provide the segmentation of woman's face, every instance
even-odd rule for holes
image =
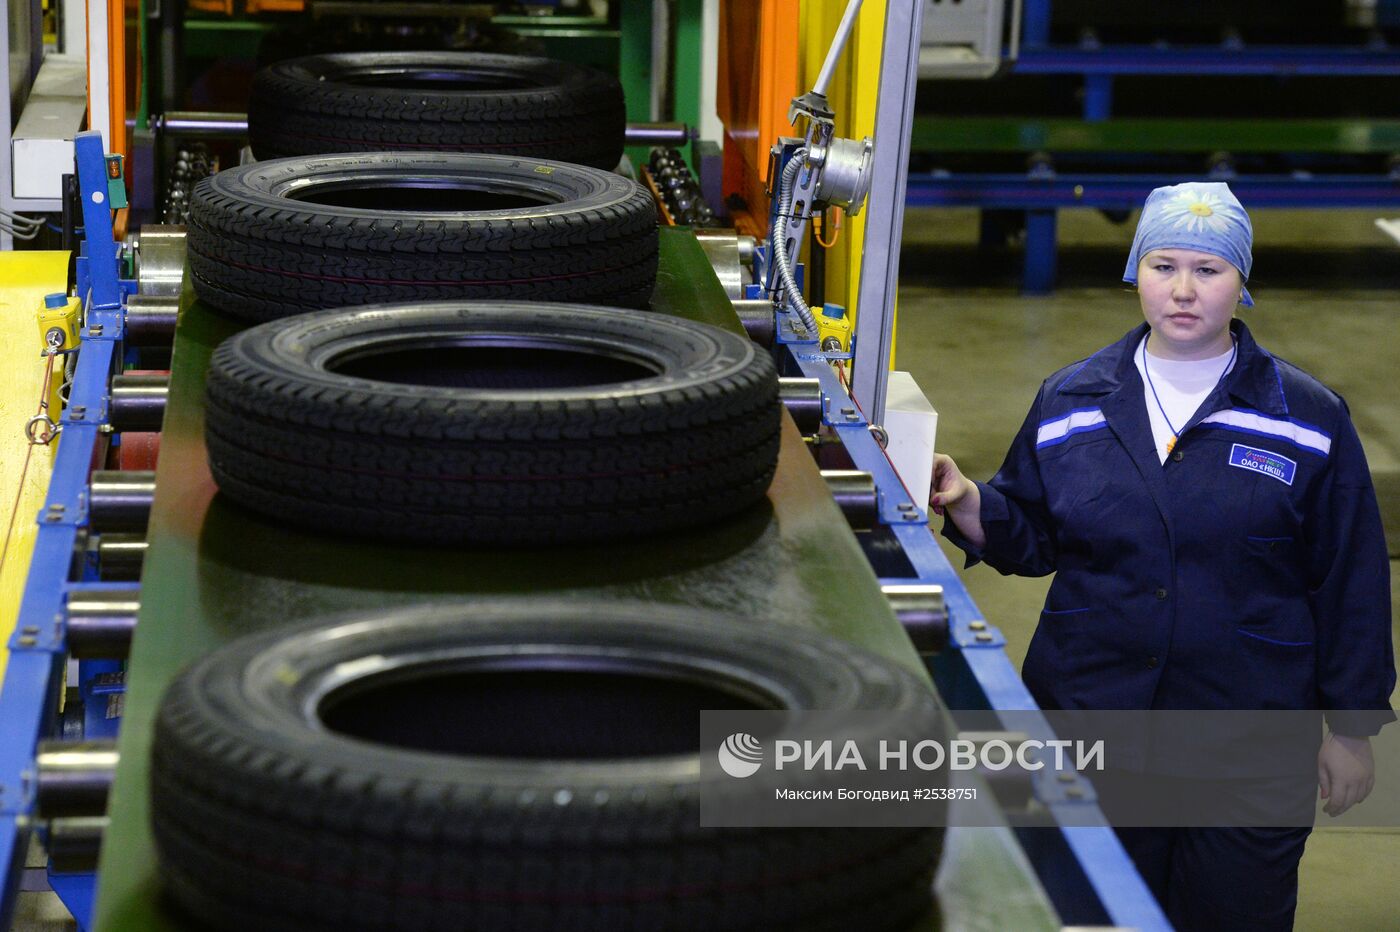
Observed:
[[[1221,257],[1201,251],[1177,248],[1151,250],[1141,259],[1138,270],[1138,290],[1145,319],[1152,328],[1154,340],[1149,347],[1156,355],[1180,359],[1207,358],[1228,351],[1231,343],[1228,330],[1243,284],[1237,269]]]

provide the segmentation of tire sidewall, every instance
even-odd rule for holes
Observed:
[[[292,209],[318,216],[373,220],[386,220],[386,211],[328,205],[295,200],[286,194],[322,182],[351,177],[362,180],[366,186],[430,177],[462,179],[548,195],[556,202],[506,210],[458,211],[394,211],[392,216],[415,220],[463,223],[478,220],[500,223],[518,219],[525,225],[532,220],[616,207],[637,196],[637,184],[610,172],[565,162],[481,154],[352,153],[275,159],[224,170],[199,181],[194,195],[196,202],[216,194],[259,206],[283,210]]]
[[[428,52],[385,52],[381,53],[338,53],[310,56],[276,63],[265,69],[267,77],[306,85],[320,95],[411,97],[418,99],[426,110],[435,101],[451,102],[466,98],[508,100],[544,93],[573,95],[573,89],[579,86],[612,83],[613,79],[594,69],[548,58],[481,53]],[[464,70],[478,70],[495,75],[515,76],[523,79],[519,87],[493,90],[460,89],[404,90],[368,83],[355,83],[338,80],[339,76],[354,69],[374,66],[411,69],[436,66]]]
[[[712,326],[660,315],[634,316],[595,306],[481,302],[415,306],[371,305],[351,310],[315,312],[260,325],[233,336],[217,349],[212,365],[215,372],[237,373],[239,360],[253,361],[255,373],[271,372],[312,385],[381,398],[423,398],[532,405],[542,401],[595,401],[600,398],[669,394],[745,373],[754,367],[771,368],[750,340]],[[326,363],[353,345],[360,349],[377,339],[399,343],[411,335],[449,339],[454,335],[493,335],[501,332],[550,336],[566,346],[571,340],[579,347],[634,354],[662,371],[650,377],[602,386],[502,391],[388,383],[338,374],[325,368]]]
[[[554,650],[572,657],[644,658],[706,677],[738,676],[789,709],[833,711],[875,709],[933,717],[942,713],[937,697],[911,672],[843,642],[803,629],[740,625],[732,619],[678,607],[530,600],[408,609],[375,615],[343,616],[246,638],[213,653],[180,676],[165,701],[190,707],[205,727],[232,738],[235,743],[290,760],[378,780],[424,782],[492,793],[511,805],[522,791],[551,795],[561,789],[604,791],[613,795],[645,790],[631,799],[641,805],[694,805],[704,781],[698,756],[636,757],[605,761],[531,760],[456,756],[405,750],[333,733],[313,721],[307,704],[321,678],[371,657],[392,658],[399,654],[452,645],[498,652]],[[591,805],[582,798],[570,811]],[[716,791],[732,785],[726,777]]]

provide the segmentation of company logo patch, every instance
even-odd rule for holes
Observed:
[[[1297,465],[1295,461],[1269,451],[1233,443],[1228,461],[1230,465],[1267,475],[1291,486],[1294,480]]]
[[[761,743],[751,735],[744,733],[733,733],[725,740],[718,751],[719,764],[725,773],[734,778],[746,778],[757,772],[763,760],[763,749]]]

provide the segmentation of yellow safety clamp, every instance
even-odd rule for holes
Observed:
[[[816,318],[818,325],[819,344],[824,351],[850,352],[850,341],[852,330],[852,321],[845,308],[835,304],[825,304]],[[837,346],[830,346],[828,340],[834,340]]]
[[[79,343],[78,326],[81,303],[79,299],[62,294],[53,294],[46,297],[39,310],[38,319],[43,355],[68,352],[77,348]]]
[[[79,327],[80,299],[61,293],[45,296],[38,312],[38,323],[41,341],[41,356],[54,356],[76,350],[80,342]],[[46,405],[41,407],[43,413],[53,412],[50,416],[50,424],[61,409],[60,389],[62,385],[63,366],[61,361],[57,361],[54,366],[57,370],[57,377],[48,378]]]

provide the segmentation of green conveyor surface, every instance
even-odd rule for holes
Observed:
[[[602,547],[507,551],[379,546],[289,530],[232,505],[217,496],[204,453],[202,401],[206,368],[215,346],[241,326],[187,295],[175,338],[173,367],[142,586],[142,609],[130,659],[118,772],[110,804],[111,823],[100,864],[96,928],[148,932],[178,927],[160,903],[156,853],[148,826],[147,769],[154,716],[162,690],[182,666],[247,632],[334,612],[486,594],[589,592],[593,595],[705,606],[764,623],[816,627],[924,671],[794,426],[787,420],[779,467],[767,502],[724,524],[666,538]],[[655,306],[660,311],[738,329],[732,309],[694,238],[686,231],[665,229]]]

